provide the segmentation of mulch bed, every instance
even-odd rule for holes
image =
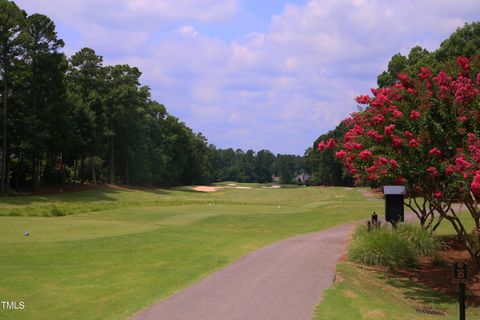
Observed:
[[[469,266],[469,280],[466,285],[467,291],[467,305],[476,307],[480,306],[480,274],[474,270],[469,254],[462,246],[455,237],[443,238],[444,245],[438,254],[439,259],[428,257],[423,257],[419,259],[418,265],[414,268],[399,269],[392,271],[393,275],[409,278],[416,283],[430,287],[434,290],[453,297],[458,297],[458,285],[453,282],[453,263],[460,261],[467,263]]]

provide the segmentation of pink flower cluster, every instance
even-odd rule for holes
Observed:
[[[412,110],[410,114],[410,118],[411,120],[415,120],[419,118],[421,114],[420,113],[420,112],[416,110]]]
[[[423,79],[426,79],[430,77],[431,76],[431,72],[429,68],[425,67],[421,67],[420,70],[420,74],[418,76]]]
[[[455,92],[454,94],[455,98],[455,102],[459,104],[468,104],[472,102],[479,94],[478,88],[474,86],[474,84],[471,79],[464,76],[460,74],[457,80],[453,81],[453,89]]]
[[[322,151],[328,149],[333,149],[336,145],[336,143],[334,139],[332,138],[330,138],[326,143],[322,141],[318,143],[317,147],[318,151]]]
[[[477,171],[471,183],[471,189],[474,194],[478,196],[480,196],[480,171]]]
[[[470,63],[469,59],[463,56],[460,56],[456,58],[456,60],[457,64],[465,71],[469,69],[470,67],[469,63]]]
[[[367,95],[361,95],[356,98],[356,102],[360,104],[370,104],[371,102],[371,98]]]

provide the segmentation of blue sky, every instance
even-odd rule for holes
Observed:
[[[143,70],[142,82],[152,88],[153,98],[166,106],[168,111],[179,118],[196,131],[202,132],[210,142],[221,148],[268,149],[276,153],[302,154],[319,135],[332,129],[343,119],[356,109],[355,96],[367,93],[375,86],[377,75],[384,70],[391,56],[398,52],[406,54],[412,46],[419,45],[432,51],[459,26],[479,19],[480,0],[405,0],[401,1],[365,0],[72,0],[17,0],[17,4],[29,13],[44,13],[55,21],[59,35],[66,42],[65,53],[70,55],[83,47],[90,47],[103,56],[105,64],[130,64]]]

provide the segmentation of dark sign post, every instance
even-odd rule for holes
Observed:
[[[391,223],[394,227],[398,223],[404,221],[404,206],[405,186],[384,186],[383,188],[385,200],[385,220]]]
[[[453,274],[454,282],[458,282],[459,284],[459,302],[460,320],[465,320],[465,283],[467,282],[468,278],[468,266],[466,263],[462,262],[455,262],[453,270]]]

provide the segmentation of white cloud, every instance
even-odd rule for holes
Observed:
[[[194,27],[190,26],[184,26],[180,28],[179,27],[178,32],[182,35],[186,36],[190,36],[194,37],[198,35],[198,33],[195,29]]]
[[[112,24],[123,29],[135,29],[139,27],[143,28],[147,25],[163,25],[172,21],[189,20],[207,22],[223,22],[229,19],[238,12],[238,5],[236,0],[124,0],[120,1],[112,0],[71,0],[67,1],[51,0],[34,1],[24,0],[15,1],[30,13],[37,12],[46,12],[56,20],[71,24],[75,24],[81,22],[90,22]]]

